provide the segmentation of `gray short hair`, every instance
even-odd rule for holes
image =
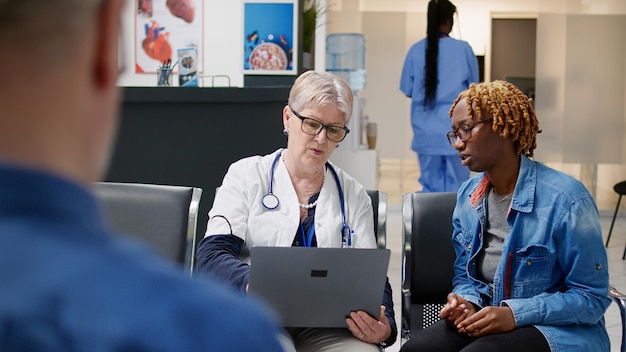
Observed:
[[[344,113],[346,126],[351,116],[353,104],[353,94],[349,85],[343,80],[337,76],[328,72],[311,70],[303,73],[297,78],[290,91],[288,103],[292,108],[298,111],[308,108],[314,108],[325,105],[336,104],[339,110]]]

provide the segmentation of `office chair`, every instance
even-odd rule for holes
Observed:
[[[456,201],[456,192],[436,192],[434,193],[404,193],[402,199],[402,224],[403,236],[402,265],[402,297],[401,320],[401,343],[407,341],[412,334],[425,328],[439,320],[438,313],[446,302],[448,293],[452,291],[452,282],[454,275],[453,268],[455,256],[452,240],[452,216]]]
[[[386,248],[386,240],[387,236],[386,232],[387,212],[387,193],[376,190],[366,190],[371,200],[374,216],[374,229],[377,243],[377,247],[382,249]]]
[[[195,238],[198,210],[202,189],[194,187],[148,184],[129,183],[97,182],[93,188],[95,195],[102,203],[105,214],[113,228],[122,233],[144,241],[162,255],[184,267],[186,273],[192,274],[195,254]]]
[[[622,333],[621,341],[621,345],[620,352],[626,352],[626,295],[619,291],[610,283],[609,290],[609,297],[611,297],[617,305],[618,305],[621,317]]]
[[[625,180],[614,185],[613,190],[619,195],[618,198],[617,204],[615,210],[610,227],[605,245],[605,247],[608,247],[610,239],[616,218],[617,215],[619,210],[621,199],[624,194],[626,194],[626,180]],[[624,260],[626,256],[626,245],[623,253],[622,260]]]

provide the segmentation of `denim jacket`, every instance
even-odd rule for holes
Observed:
[[[477,279],[477,255],[483,245],[483,235],[486,225],[486,206],[490,183],[486,173],[479,174],[464,183],[458,193],[453,219],[454,228],[453,241],[456,253],[454,286],[453,291],[480,307],[507,305],[512,309],[517,327],[533,325],[546,337],[552,351],[588,351],[601,352],[610,350],[610,343],[605,327],[604,314],[611,301],[608,295],[609,278],[606,253],[603,243],[598,211],[593,198],[580,182],[571,177],[521,155],[520,169],[515,190],[507,216],[510,232],[503,243],[502,256],[496,270],[493,288]]]

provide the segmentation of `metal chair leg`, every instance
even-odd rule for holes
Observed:
[[[609,248],[608,247],[609,241],[611,236],[615,221],[618,213],[622,195],[620,194],[618,198],[617,204],[613,217],[605,245],[605,247]],[[624,255],[625,255],[626,255],[626,251],[625,249]],[[622,259],[624,259],[624,256],[623,257]]]

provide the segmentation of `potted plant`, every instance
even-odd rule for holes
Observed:
[[[327,10],[320,5],[318,0],[304,0],[303,9],[303,55],[302,60],[304,69],[314,69],[315,35],[316,30],[319,25],[317,18]]]

